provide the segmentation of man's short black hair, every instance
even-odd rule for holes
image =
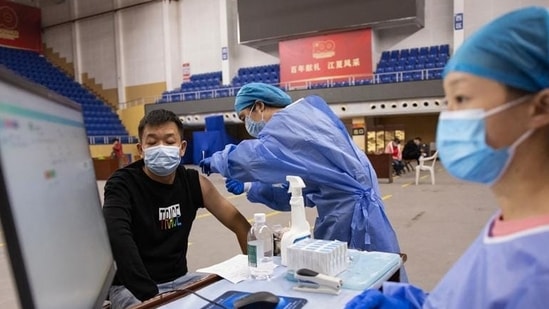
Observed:
[[[150,112],[142,118],[138,126],[138,130],[139,138],[140,142],[142,142],[144,128],[148,125],[151,126],[157,126],[162,125],[166,123],[171,122],[175,123],[178,129],[182,141],[183,139],[183,135],[184,131],[182,122],[180,120],[173,112],[162,109],[154,110]]]
[[[113,138],[112,141],[112,143],[119,141],[121,141],[117,138]]]
[[[423,140],[419,137],[415,137],[414,140],[417,140],[421,142]]]

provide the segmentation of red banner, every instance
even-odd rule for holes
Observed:
[[[37,51],[42,51],[41,42],[41,14],[40,9],[15,3],[10,1],[0,0],[0,45],[8,46]]]
[[[281,83],[290,83],[312,81],[321,81],[330,79],[337,80],[349,79],[351,77],[363,79],[372,75],[371,36],[371,29],[364,29],[355,31],[318,36],[279,42],[280,76]]]

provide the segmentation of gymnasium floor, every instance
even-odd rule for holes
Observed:
[[[496,209],[496,204],[488,188],[461,182],[449,176],[441,166],[437,165],[436,174],[436,184],[432,186],[427,172],[423,172],[418,186],[414,185],[415,172],[409,172],[397,178],[390,184],[384,179],[380,180],[381,191],[384,199],[387,213],[397,233],[402,251],[409,256],[405,265],[411,282],[427,290],[432,289],[443,275],[470,244]],[[220,262],[239,253],[236,238],[211,215],[207,211],[201,210],[196,219],[191,233],[188,257],[189,270],[192,270]],[[225,190],[224,181],[220,175],[212,174],[209,178],[222,193],[229,198],[248,219],[252,218],[254,212],[266,212],[268,224],[278,224],[287,225],[291,214],[272,211],[263,205],[249,203],[244,195],[234,196]],[[3,240],[0,240],[0,308],[18,308],[14,285],[11,278],[8,256]],[[316,209],[307,209],[307,216],[310,223],[314,223]],[[98,189],[102,198],[104,181],[98,181]],[[188,166],[197,170],[198,166]]]

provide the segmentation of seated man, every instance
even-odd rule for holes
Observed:
[[[113,309],[128,307],[151,298],[160,293],[173,289],[197,277],[188,273],[186,255],[190,230],[198,208],[206,207],[221,223],[235,233],[242,252],[246,254],[246,237],[250,226],[248,222],[229,201],[223,198],[210,181],[193,170],[187,169],[179,163],[186,149],[186,143],[183,139],[183,125],[175,114],[165,110],[156,110],[151,112],[142,119],[138,128],[139,137],[138,152],[144,158],[116,171],[105,184],[105,200],[103,209],[114,258],[117,264],[117,273],[109,292],[109,296]]]
[[[402,153],[400,147],[400,141],[399,139],[395,137],[392,141],[388,143],[385,149],[385,153],[391,154],[392,155],[393,163],[392,163],[394,170],[397,175],[399,175],[403,172],[404,168],[404,165],[402,161]]]
[[[402,159],[405,160],[415,160],[419,165],[419,158],[421,157],[422,153],[421,146],[420,148],[421,142],[421,138],[419,137],[415,137],[414,139],[409,141],[406,143],[402,152]]]

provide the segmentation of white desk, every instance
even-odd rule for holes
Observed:
[[[206,298],[213,300],[229,290],[233,290],[249,292],[268,291],[274,294],[293,297],[306,298],[308,301],[304,308],[342,308],[355,296],[361,293],[362,291],[351,290],[347,289],[341,289],[340,294],[336,295],[313,293],[295,291],[291,288],[296,285],[296,282],[292,282],[284,278],[286,267],[276,267],[274,275],[270,281],[247,280],[234,284],[224,279],[207,286],[197,291],[198,294]],[[209,304],[209,303],[192,294],[164,305],[158,308],[167,309],[200,308]]]

